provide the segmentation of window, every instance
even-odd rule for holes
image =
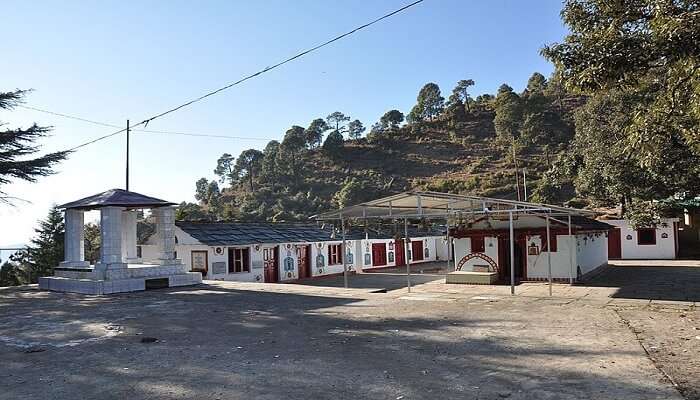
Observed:
[[[480,237],[471,237],[471,252],[474,253],[484,253],[485,251],[485,241],[483,236],[478,236]]]
[[[136,248],[137,258],[142,258],[142,248],[141,246],[137,246]]]
[[[343,260],[342,259],[342,244],[337,244],[333,245],[328,245],[328,265],[335,265],[342,264]]]
[[[643,228],[641,229],[637,229],[637,235],[638,245],[656,245],[656,228]]]
[[[550,233],[551,252],[557,252],[558,245],[557,240],[557,235],[553,234]],[[544,235],[540,235],[542,246],[542,251],[548,251],[547,236],[546,234],[542,234]]]
[[[228,272],[231,273],[250,272],[249,253],[249,248],[228,248]]]

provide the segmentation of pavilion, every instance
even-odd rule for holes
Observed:
[[[593,271],[607,263],[607,241],[602,238],[612,226],[592,219],[597,215],[594,211],[551,205],[475,196],[423,191],[410,191],[319,214],[311,218],[321,221],[338,221],[343,235],[349,220],[367,223],[371,220],[403,222],[406,260],[410,251],[408,232],[409,223],[420,221],[446,224],[446,237],[448,245],[448,268],[447,283],[491,283],[505,271],[509,276],[511,293],[515,293],[518,272],[531,266],[539,278],[549,282],[550,292],[553,280],[566,280],[572,283],[581,275]],[[406,273],[409,292],[411,288],[410,263],[407,263]],[[557,235],[562,236],[561,245],[557,247]],[[556,264],[553,277],[553,258]],[[454,262],[450,268],[450,257]],[[522,262],[522,267],[515,263]]]
[[[54,269],[54,276],[38,278],[40,289],[63,292],[74,292],[88,294],[105,294],[136,291],[152,288],[190,285],[200,283],[202,278],[200,272],[189,272],[184,264],[175,255],[175,228],[174,203],[121,189],[114,189],[58,206],[65,210],[65,250],[64,261]],[[156,228],[157,257],[153,260],[142,260],[137,253],[137,210],[151,209],[155,218]],[[84,212],[99,209],[101,241],[99,261],[90,266],[84,256]]]

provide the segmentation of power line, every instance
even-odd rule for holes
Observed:
[[[172,131],[153,130],[139,129],[130,129],[131,132],[138,133],[146,133],[161,134],[178,135],[198,137],[206,137],[230,139],[243,140],[258,140],[262,141],[277,140],[271,138],[249,137],[226,135]],[[56,112],[34,107],[22,105],[18,105],[18,107],[49,114],[61,117],[102,126],[116,128],[120,128],[120,131],[98,138],[100,140],[117,134],[125,131],[126,129],[114,124],[92,120],[63,113]],[[84,144],[84,145],[91,144],[92,142]]]
[[[133,125],[133,127],[144,125],[144,127],[154,120],[161,117],[179,110],[214,95],[238,85],[242,83],[286,64],[331,44],[386,19],[406,10],[424,1],[425,0],[417,0],[413,2],[349,31],[299,53],[282,61],[267,67],[259,71],[244,77],[236,81],[181,104],[166,111],[162,112]],[[73,147],[71,151],[88,145],[126,131],[126,129],[121,130]]]
[[[130,130],[135,133],[144,133],[161,134],[178,135],[198,137],[224,138],[227,139],[252,140],[268,141],[277,139],[266,138],[252,137],[246,137],[226,135],[210,134],[197,133],[183,132],[165,131],[149,130],[143,130],[139,129],[135,130]]]

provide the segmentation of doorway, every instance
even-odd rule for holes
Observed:
[[[608,232],[608,259],[621,259],[621,228],[614,228]]]
[[[394,244],[395,258],[396,262],[396,266],[403,266],[406,264],[405,257],[405,252],[404,241],[402,240],[396,240]]]
[[[297,254],[298,265],[299,271],[299,279],[303,279],[311,277],[311,265],[310,261],[311,245],[304,245],[302,246],[297,246],[296,250]]]
[[[387,263],[387,258],[386,243],[372,243],[372,267],[381,266],[385,266]]]
[[[264,247],[262,252],[263,252],[264,279],[264,282],[269,283],[277,283],[279,279],[277,250],[277,247]]]
[[[423,241],[421,240],[416,240],[411,242],[411,254],[412,256],[411,261],[413,262],[425,260],[424,259]]]
[[[197,250],[193,250],[191,253],[191,272],[200,272],[203,278],[207,277],[208,269],[208,251],[204,250],[205,251]]]
[[[500,281],[510,284],[510,238],[500,238],[498,243],[499,247],[498,257],[499,275]],[[514,245],[514,252],[515,284],[526,278],[526,259],[524,250],[526,245],[524,237],[520,239],[516,239]]]

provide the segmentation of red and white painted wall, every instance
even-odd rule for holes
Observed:
[[[605,222],[616,227],[610,232],[609,241],[609,259],[675,259],[678,254],[678,228],[679,218],[667,218],[662,220],[656,227],[635,229],[631,226],[630,221],[624,219],[610,220],[605,220]]]

